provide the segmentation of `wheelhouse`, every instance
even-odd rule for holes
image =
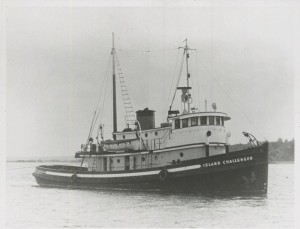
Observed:
[[[197,113],[192,113],[171,117],[169,119],[172,123],[172,129],[179,129],[191,127],[202,126],[223,126],[224,128],[225,122],[231,119],[226,113],[218,112],[199,112]]]

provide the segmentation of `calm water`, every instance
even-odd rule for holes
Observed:
[[[269,166],[269,192],[267,196],[252,196],[218,197],[198,195],[171,194],[152,192],[112,191],[63,189],[39,187],[31,174],[38,163],[7,163],[6,223],[7,227],[107,227],[281,227],[294,227],[294,199],[293,174],[294,164],[273,164]]]

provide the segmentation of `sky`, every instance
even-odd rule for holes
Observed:
[[[170,91],[174,90],[173,78],[178,76],[180,58],[182,54],[178,47],[184,45],[183,40],[188,39],[189,47],[197,50],[191,52],[190,64],[193,105],[203,112],[206,99],[209,111],[213,102],[217,103],[217,111],[227,113],[232,119],[225,124],[231,133],[231,143],[246,143],[247,139],[242,136],[241,131],[250,132],[260,140],[275,141],[279,138],[291,140],[294,136],[294,95],[296,30],[299,26],[296,16],[296,10],[291,3],[282,7],[270,4],[249,5],[221,5],[190,7],[186,6],[141,7],[10,7],[6,9],[6,157],[45,156],[72,156],[86,140],[94,113],[98,103],[102,110],[100,120],[104,124],[105,138],[111,138],[112,121],[111,90],[111,70],[109,64],[112,41],[112,32],[115,32],[115,43],[117,54],[130,96],[134,110],[140,110],[147,107],[156,111],[156,126],[165,121],[170,102]],[[122,130],[124,111],[119,89],[118,94],[119,129]],[[180,105],[176,101],[174,108],[180,109]],[[104,80],[108,74],[107,88]],[[183,79],[179,85],[185,84]]]

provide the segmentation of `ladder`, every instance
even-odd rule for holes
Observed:
[[[130,125],[131,126],[135,126],[135,122],[136,118],[135,113],[133,109],[129,95],[125,82],[125,78],[120,65],[117,55],[115,55],[115,56],[117,71],[119,77],[122,95],[125,112],[125,122],[128,129]]]

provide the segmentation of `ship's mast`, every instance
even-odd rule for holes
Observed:
[[[111,53],[113,61],[113,93],[113,133],[117,132],[117,112],[116,95],[116,83],[115,66],[115,55],[114,38],[114,33],[112,33],[112,49]]]
[[[181,90],[182,91],[181,100],[183,104],[183,114],[190,113],[191,111],[190,105],[191,103],[191,97],[190,90],[191,88],[189,82],[190,77],[188,61],[189,57],[189,51],[192,50],[197,50],[189,48],[189,47],[187,43],[187,39],[186,39],[182,42],[185,42],[185,46],[183,47],[179,47],[179,49],[183,49],[184,51],[178,79],[176,87],[176,91],[175,89],[173,97],[168,113],[168,116],[180,114],[178,113],[180,112],[176,110],[172,110],[172,106],[175,98],[176,93],[177,90]],[[183,87],[178,87],[179,81],[182,71],[183,64],[184,62],[184,57],[186,61],[186,73],[187,79],[186,77],[187,85]],[[187,103],[187,111],[185,108]]]
[[[184,54],[186,61],[186,76],[187,86],[185,87],[178,87],[176,88],[182,90],[183,97],[184,99],[182,101],[184,105],[184,112],[186,112],[185,107],[186,103],[187,105],[187,113],[190,113],[191,111],[190,105],[191,103],[190,101],[191,97],[190,90],[191,88],[189,84],[190,75],[189,70],[189,61],[188,63],[189,55],[189,50],[194,50],[196,49],[191,49],[189,48],[187,43],[187,39],[185,39],[184,42],[185,42],[185,46],[183,47],[178,47],[181,48],[184,50]]]
[[[186,63],[187,79],[187,94],[190,95],[189,90],[189,81],[190,75],[188,66],[189,52],[188,53],[189,49],[189,48],[187,44],[187,38],[185,41],[186,43],[186,47],[185,45],[184,49],[186,56]],[[187,105],[188,103],[188,113],[190,113],[190,104],[188,101]]]

